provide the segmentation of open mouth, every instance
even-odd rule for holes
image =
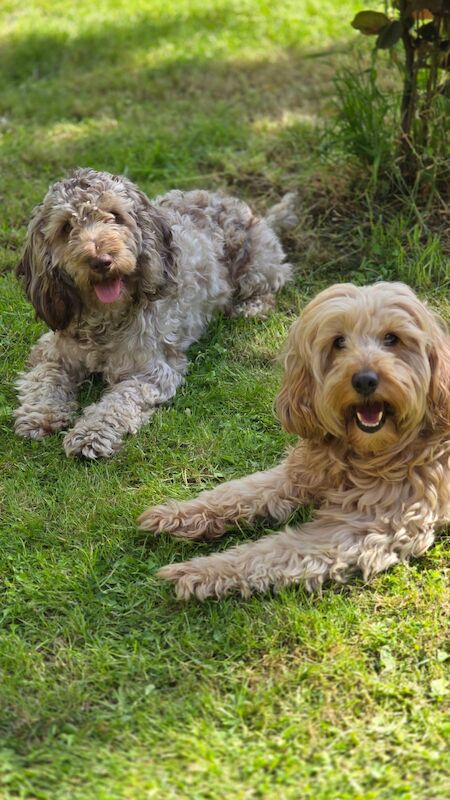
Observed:
[[[110,304],[116,301],[120,296],[124,285],[121,278],[114,278],[112,279],[103,281],[99,283],[95,283],[93,287],[97,298],[101,302],[105,304]]]
[[[358,405],[354,407],[354,416],[356,423],[360,430],[366,433],[374,433],[378,431],[384,426],[389,409],[387,405],[383,402],[372,402]]]

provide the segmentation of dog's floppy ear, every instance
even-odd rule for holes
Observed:
[[[152,205],[144,193],[137,189],[138,203],[137,221],[142,237],[142,245],[138,261],[141,274],[141,291],[151,299],[159,298],[169,293],[176,285],[176,255],[171,228],[164,214]]]
[[[65,273],[53,265],[50,252],[39,227],[40,219],[40,207],[38,207],[30,223],[27,234],[27,239],[21,260],[16,269],[16,275],[22,283],[26,294],[36,311],[36,315],[47,323],[52,330],[59,330],[66,328],[73,317],[80,309],[80,299],[78,293],[70,279]]]
[[[299,347],[302,321],[300,317],[293,325],[290,330],[286,347],[284,353],[284,374],[281,389],[275,401],[275,407],[279,418],[283,426],[288,432],[295,433],[305,438],[312,438],[320,434],[320,426],[314,410],[314,381],[313,376]]]

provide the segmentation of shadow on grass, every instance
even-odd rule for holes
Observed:
[[[247,16],[236,15],[235,10],[224,5],[220,9],[196,11],[162,20],[147,13],[131,20],[121,20],[119,24],[112,21],[92,29],[86,29],[76,36],[72,36],[66,31],[14,33],[2,46],[2,80],[18,87],[56,78],[62,82],[72,79],[82,80],[103,75],[104,82],[111,78],[107,70],[119,68],[125,83],[131,83],[136,74],[126,72],[138,65],[138,60],[147,57],[151,73],[158,76],[158,71],[150,68],[152,54],[158,53],[157,58],[165,63],[163,69],[165,74],[175,72],[184,73],[186,64],[195,65],[196,60],[213,63],[218,59],[212,55],[223,30],[233,35],[238,43],[241,35],[247,46],[255,46],[260,50],[260,32],[257,26],[252,27]],[[339,41],[333,47],[320,51],[298,46],[294,38],[284,52],[299,56],[311,57],[348,51],[348,42]],[[157,50],[167,44],[167,53],[163,50]],[[315,80],[314,75],[309,74],[309,81]],[[204,83],[209,77],[203,73]],[[267,64],[267,57],[260,61]],[[260,72],[257,66],[253,73]],[[190,50],[195,56],[189,57]]]
[[[0,152],[4,155],[6,192],[21,198],[23,192],[32,193],[34,203],[49,181],[77,164],[127,173],[138,180],[149,180],[159,189],[178,182],[199,184],[198,173],[206,173],[206,182],[220,181],[221,162],[216,153],[246,151],[254,138],[265,136],[254,129],[258,121],[267,117],[274,127],[284,128],[283,113],[303,111],[306,128],[310,127],[326,84],[332,77],[335,50],[325,51],[311,64],[312,50],[294,46],[276,48],[274,59],[260,56],[248,61],[239,54],[222,58],[208,39],[227,27],[238,37],[241,28],[250,44],[258,43],[258,30],[249,35],[249,24],[225,6],[214,12],[207,11],[161,20],[148,15],[103,26],[72,37],[66,32],[18,34],[5,44],[2,55],[3,87],[1,95],[4,135]]]

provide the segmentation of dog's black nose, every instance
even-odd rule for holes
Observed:
[[[379,382],[378,376],[374,371],[368,370],[364,370],[353,374],[352,379],[352,385],[356,392],[364,396],[368,396],[374,392],[378,386]]]
[[[90,258],[89,263],[92,268],[100,272],[104,272],[108,270],[111,266],[113,259],[109,254],[104,254]]]

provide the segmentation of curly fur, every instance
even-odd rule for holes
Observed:
[[[276,403],[279,416],[286,429],[303,437],[278,467],[224,484],[192,500],[158,506],[145,511],[139,521],[142,529],[168,533],[184,539],[217,538],[240,521],[266,517],[285,522],[298,506],[311,502],[315,507],[313,521],[217,554],[163,567],[160,576],[174,582],[179,599],[217,597],[235,589],[246,597],[252,592],[302,581],[309,590],[319,590],[326,579],[345,581],[352,572],[361,571],[365,580],[394,564],[422,554],[433,544],[436,527],[450,520],[450,340],[445,325],[406,285],[382,283],[360,288],[349,284],[335,285],[315,297],[291,328],[284,356],[285,376]],[[360,378],[368,372],[372,387],[362,386]]]
[[[256,217],[247,205],[235,198],[205,191],[173,191],[152,201],[128,179],[89,169],[78,169],[68,178],[54,184],[32,215],[24,251],[17,273],[36,312],[54,331],[43,335],[31,353],[31,370],[21,375],[17,381],[20,405],[14,415],[17,434],[38,439],[51,432],[69,427],[77,411],[76,389],[88,373],[101,373],[109,388],[98,403],[89,406],[64,438],[65,453],[93,458],[111,455],[120,448],[124,434],[135,431],[149,418],[155,407],[173,397],[187,370],[186,349],[200,337],[215,310],[263,316],[273,305],[273,296],[292,275],[274,228],[292,222],[292,194],[268,212],[268,221]]]

